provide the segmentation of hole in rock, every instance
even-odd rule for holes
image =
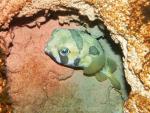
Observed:
[[[46,15],[44,11],[42,11],[37,14],[30,17],[14,18],[10,26],[13,29],[14,37],[12,41],[12,46],[8,47],[11,49],[10,54],[7,58],[8,84],[10,88],[9,93],[14,101],[13,108],[14,106],[14,113],[22,112],[25,113],[38,113],[36,112],[45,113],[50,112],[52,113],[56,111],[63,113],[69,112],[86,113],[122,113],[123,107],[124,102],[127,98],[130,88],[125,79],[124,74],[122,62],[123,54],[120,45],[115,43],[111,38],[110,33],[104,25],[102,21],[99,20],[91,21],[85,16],[79,15],[78,10],[74,9],[70,9],[69,11],[49,11]],[[60,65],[54,61],[47,55],[45,54],[44,49],[47,43],[51,37],[51,33],[57,28],[78,29],[89,35],[92,39],[93,38],[98,41],[105,52],[105,57],[109,57],[111,61],[115,62],[116,69],[113,73],[116,79],[108,77],[106,80],[99,82],[94,76],[88,77],[83,75],[83,70],[78,70]],[[122,85],[120,90],[116,89],[112,84],[116,80]],[[83,40],[83,48],[85,42]],[[108,64],[108,69],[110,68]]]
[[[146,5],[148,6],[144,6],[141,8],[143,16],[144,16],[143,21],[144,23],[148,23],[150,20],[150,5]]]

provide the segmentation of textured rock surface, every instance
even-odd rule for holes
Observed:
[[[126,109],[127,107],[126,112],[131,113],[149,113],[150,111],[150,100],[146,98],[146,97],[139,94],[139,93],[133,92],[135,93],[131,93],[130,96],[130,97],[127,101],[125,105]],[[137,106],[132,106],[135,105]]]
[[[1,12],[0,19],[0,27],[2,25],[6,26],[3,28],[8,27],[8,23],[12,20],[13,16],[15,16],[20,10],[21,9],[25,6],[24,5],[30,1],[31,3],[31,0],[4,0],[0,1],[0,8]]]
[[[53,21],[51,21],[45,25],[41,26],[40,30],[38,27],[31,29],[25,26],[23,27],[15,27],[13,33],[14,31],[14,38],[12,43],[13,45],[10,51],[10,55],[7,59],[7,66],[8,72],[7,76],[9,76],[8,79],[9,84],[8,84],[10,88],[9,93],[14,101],[16,101],[14,103],[18,105],[14,105],[15,109],[15,113],[23,112],[24,113],[32,113],[41,112],[42,108],[42,106],[46,105],[42,102],[46,101],[48,96],[52,95],[55,90],[57,90],[60,86],[59,79],[62,79],[62,77],[64,77],[63,79],[70,77],[72,74],[73,70],[68,68],[63,67],[59,65],[58,65],[54,62],[46,55],[45,55],[43,50],[44,46],[50,35],[51,31],[55,28],[59,26],[57,22]]]
[[[122,97],[126,97],[126,91],[123,92],[122,96],[116,91],[112,88],[110,88],[110,83],[108,80],[104,82],[100,83],[93,77],[89,77],[83,76],[82,71],[76,71],[73,75],[73,70],[59,65],[52,61],[43,51],[45,43],[46,43],[50,36],[50,34],[54,28],[60,27],[57,20],[50,20],[41,26],[40,28],[36,27],[31,28],[27,26],[17,27],[13,28],[14,37],[11,41],[8,36],[6,41],[13,44],[10,48],[10,54],[7,59],[7,68],[8,84],[10,88],[9,93],[14,103],[13,102],[14,113],[38,113],[36,112],[45,113],[52,113],[57,112],[66,113],[66,111],[74,113],[80,113],[78,112],[87,113],[95,113],[100,112],[98,113],[111,112],[117,112],[121,113],[122,107],[123,102]],[[120,58],[118,55],[114,55],[115,59],[119,68],[115,73],[115,75],[121,75],[117,77],[122,79],[121,63]],[[70,27],[72,28],[76,26],[72,25],[70,26],[62,26],[65,27]],[[112,55],[110,50],[109,52],[110,56]],[[109,106],[109,109],[105,109]],[[105,45],[103,40],[103,45]],[[123,80],[119,80],[122,82]]]
[[[132,0],[128,1],[124,0],[87,0],[83,1],[75,0],[65,0],[61,1],[53,0],[35,1],[29,2],[25,1],[18,1],[14,2],[13,0],[7,2],[7,0],[3,0],[0,3],[0,9],[3,9],[0,18],[0,25],[5,25],[2,27],[7,27],[9,22],[15,14],[19,12],[18,17],[27,16],[31,16],[39,11],[44,9],[46,10],[48,9],[56,11],[57,10],[69,10],[68,8],[70,7],[78,9],[80,14],[84,14],[88,16],[90,20],[95,19],[97,15],[103,20],[105,24],[112,33],[112,37],[115,42],[119,42],[123,50],[124,56],[124,64],[126,77],[128,82],[131,86],[132,92],[129,97],[129,99],[126,103],[127,112],[130,112],[131,106],[138,112],[142,113],[142,105],[143,101],[138,98],[138,104],[134,103],[138,96],[134,96],[133,94],[139,95],[144,98],[146,104],[149,103],[150,98],[150,65],[149,61],[150,57],[150,47],[149,40],[150,34],[149,27],[150,18],[149,20],[150,14],[146,11],[149,11],[150,3],[148,0]],[[145,107],[145,111],[150,112],[148,106],[149,108],[148,104]],[[86,4],[85,6],[85,1],[91,5]]]

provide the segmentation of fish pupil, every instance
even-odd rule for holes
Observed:
[[[60,50],[60,54],[63,56],[65,56],[69,54],[69,49],[68,48],[64,48]]]

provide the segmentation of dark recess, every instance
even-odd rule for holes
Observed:
[[[143,21],[144,23],[148,23],[150,20],[150,4],[146,6],[143,6],[142,9],[142,13],[144,17]]]
[[[39,12],[31,17],[24,17],[18,18],[14,17],[13,21],[10,23],[10,27],[13,28],[15,26],[24,26],[24,25],[29,23],[35,21],[36,19],[37,18],[44,15],[46,17],[46,21],[43,23],[41,24],[44,24],[51,19],[55,19],[54,20],[58,19],[58,16],[64,16],[75,15],[79,15],[79,17],[80,21],[76,20],[71,21],[77,23],[78,23],[82,26],[86,25],[83,23],[88,23],[89,27],[96,26],[94,25],[102,24],[104,25],[104,23],[98,19],[94,20],[95,21],[90,21],[87,16],[80,15],[78,10],[73,8],[67,8],[67,11],[59,11],[61,10],[55,11],[49,10],[48,13],[45,13],[45,10],[43,10]],[[121,48],[120,45],[115,43],[112,39],[110,35],[110,33],[106,26],[104,26],[105,28],[107,30],[103,30],[105,33],[105,39],[107,39],[107,40],[110,44],[115,53],[121,56],[122,59],[123,57],[123,53]],[[143,14],[146,15],[145,18],[146,21],[150,20],[150,6],[143,8]],[[125,80],[127,91],[128,93],[128,95],[131,90],[131,88],[129,84],[128,84],[126,80]],[[101,36],[100,38],[102,38]]]

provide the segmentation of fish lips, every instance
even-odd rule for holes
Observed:
[[[56,59],[51,52],[47,50],[47,49],[46,47],[44,51],[46,55],[47,55],[51,58],[56,61]]]

